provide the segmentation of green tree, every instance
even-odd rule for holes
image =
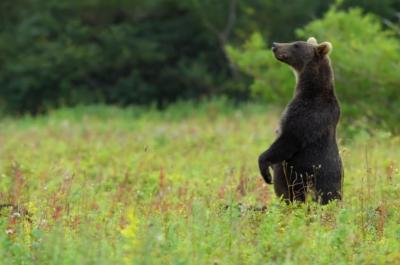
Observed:
[[[364,15],[361,9],[351,9],[347,11],[340,11],[333,8],[321,19],[313,21],[297,32],[298,38],[303,39],[314,36],[320,41],[330,41],[333,45],[333,50],[331,54],[332,64],[334,68],[337,92],[342,103],[343,115],[348,125],[363,119],[376,125],[382,126],[395,132],[399,132],[398,124],[400,97],[398,90],[400,86],[400,41],[392,31],[384,29],[378,18],[370,14]],[[255,79],[251,88],[256,96],[272,103],[276,102],[281,103],[288,100],[293,90],[295,81],[288,67],[274,59],[260,35],[255,34],[242,48],[229,48],[232,59],[242,69]]]
[[[11,111],[19,111],[42,112],[49,108],[65,105],[100,102],[123,105],[156,103],[160,106],[180,98],[194,98],[210,94],[216,94],[229,75],[228,66],[223,59],[224,55],[219,48],[220,44],[205,31],[200,21],[179,1],[166,0],[140,1],[75,1],[35,0],[7,20],[15,23],[5,23],[0,35],[0,95],[2,108]]]
[[[373,13],[383,18],[384,18],[392,20],[396,18],[395,16],[397,11],[400,9],[400,2],[397,0],[378,0],[380,1],[372,0],[345,0],[341,2],[340,7],[340,8],[346,10],[350,8],[357,7],[359,7],[366,11],[364,12]]]
[[[363,15],[362,9],[351,9],[347,12],[331,9],[322,20],[312,22],[302,29],[298,31],[298,35],[303,38],[312,35],[322,40],[332,41],[334,49],[331,55],[335,72],[337,89],[343,104],[344,113],[350,117],[366,117],[368,121],[399,133],[398,123],[400,99],[398,91],[400,84],[400,42],[393,32],[384,28],[378,18],[370,14]]]
[[[156,104],[161,107],[171,102],[182,99],[195,99],[217,95],[224,95],[241,100],[248,100],[251,71],[259,68],[257,75],[270,76],[266,78],[257,78],[250,90],[255,94],[267,94],[262,90],[263,82],[268,86],[282,85],[267,96],[275,101],[289,94],[291,75],[290,71],[278,64],[265,49],[269,46],[258,37],[248,42],[242,52],[253,58],[254,67],[249,68],[237,61],[247,56],[234,55],[234,49],[228,50],[250,38],[251,32],[259,32],[270,41],[287,41],[295,39],[295,29],[321,17],[334,1],[304,0],[292,0],[284,2],[276,0],[237,0],[205,1],[195,0],[186,1],[176,0],[72,0],[68,1],[50,0],[1,0],[0,5],[0,109],[15,113],[22,112],[38,113],[63,105],[72,105],[98,102],[123,105],[136,104]],[[389,19],[392,11],[399,7],[395,0],[385,0],[376,5],[373,1],[362,1],[344,0],[340,8],[345,9],[351,6],[361,4],[373,12]],[[393,19],[385,23],[396,29]],[[256,65],[260,64],[266,71]],[[270,63],[276,67],[270,68]]]

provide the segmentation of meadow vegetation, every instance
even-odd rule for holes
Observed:
[[[0,265],[29,265],[192,264],[294,264],[400,264],[400,129],[399,125],[400,85],[400,25],[395,11],[400,9],[398,0],[338,0],[293,0],[289,6],[278,0],[217,1],[205,0],[70,0],[1,0],[0,8]],[[269,47],[272,41],[283,42],[306,39],[310,36],[333,43],[331,58],[335,73],[336,87],[343,114],[338,136],[345,169],[344,201],[321,206],[309,201],[304,204],[286,205],[276,198],[271,187],[264,184],[258,172],[257,157],[274,139],[280,113],[293,94],[294,78],[290,68],[274,59]]]
[[[0,212],[0,264],[66,264],[261,264],[400,264],[400,175],[399,170],[400,138],[384,131],[360,131],[351,138],[344,136],[344,128],[339,129],[340,149],[345,168],[344,202],[320,206],[311,202],[301,205],[285,205],[275,198],[271,186],[264,185],[257,168],[257,155],[273,141],[280,110],[254,104],[234,106],[228,102],[220,100],[201,104],[181,103],[173,105],[163,112],[152,109],[134,108],[122,109],[102,106],[61,109],[40,117],[21,117],[17,119],[2,119],[0,133],[0,202],[4,204]],[[255,211],[264,207],[268,208],[263,211]]]

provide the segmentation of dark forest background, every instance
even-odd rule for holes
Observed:
[[[338,93],[349,121],[364,119],[397,132],[400,100],[400,57],[399,0],[364,1],[348,0],[340,1],[298,0],[283,1],[273,0],[223,0],[219,1],[203,0],[71,0],[67,1],[51,0],[1,0],[0,8],[0,108],[3,113],[14,114],[28,113],[39,114],[53,108],[85,104],[150,105],[162,108],[178,100],[196,100],[222,96],[237,102],[252,100],[281,105],[289,99],[293,89],[294,80],[289,70],[276,63],[270,56],[269,46],[272,41],[283,42],[306,38],[312,35],[323,41],[332,41],[334,49],[332,55],[336,76]]]

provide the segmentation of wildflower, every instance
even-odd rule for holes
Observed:
[[[125,264],[131,264],[134,259],[134,251],[138,244],[138,240],[137,236],[139,221],[137,217],[133,208],[128,209],[127,219],[128,223],[126,227],[125,228],[121,230],[121,234],[126,241],[125,240],[124,250],[126,251],[126,255],[123,259]]]
[[[30,203],[29,201],[26,207],[29,213],[31,214],[35,214],[37,211],[38,210],[34,202],[30,201]]]
[[[132,208],[128,210],[127,218],[128,224],[123,230],[122,228],[121,232],[122,236],[127,239],[128,243],[131,246],[129,247],[136,246],[137,242],[137,233],[139,221],[135,214],[135,212]]]
[[[21,214],[19,212],[15,212],[10,216],[13,218],[17,218],[21,217]]]

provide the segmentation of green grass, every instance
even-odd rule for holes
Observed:
[[[400,154],[400,138],[378,131],[373,137],[361,132],[352,139],[341,136],[341,151],[345,166],[344,202],[339,205],[335,203],[322,207],[311,203],[287,206],[275,198],[272,187],[264,185],[257,170],[257,156],[272,142],[280,111],[253,105],[235,107],[225,102],[214,102],[209,104],[178,104],[161,113],[154,110],[132,109],[123,110],[109,107],[85,107],[55,111],[46,116],[37,118],[3,119],[0,129],[0,202],[18,205],[20,209],[2,208],[0,216],[0,264],[72,264],[245,264],[400,264],[400,175],[398,170]],[[267,212],[245,211],[236,205],[240,203],[245,206],[268,206]]]

